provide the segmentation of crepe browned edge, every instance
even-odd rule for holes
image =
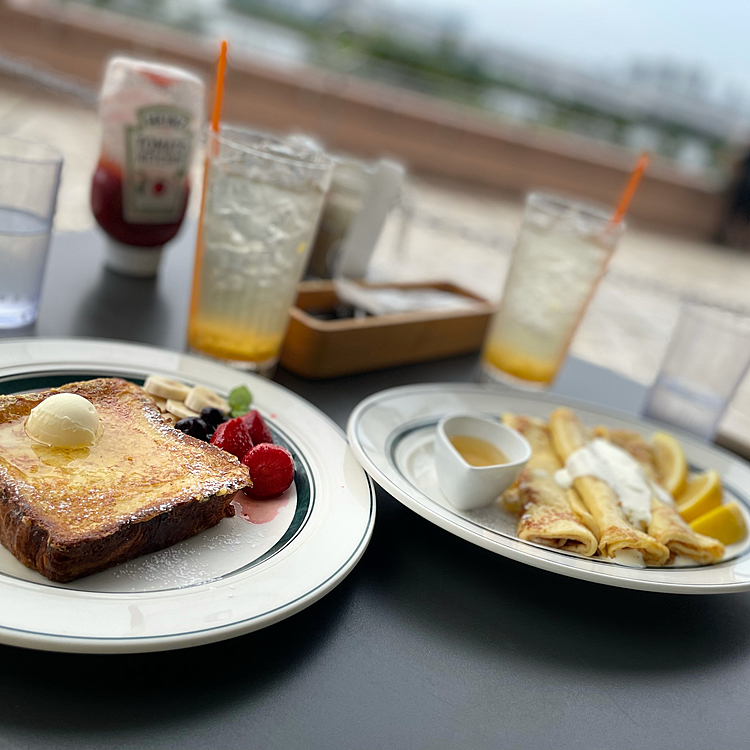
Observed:
[[[33,407],[48,397],[57,393],[76,393],[90,400],[95,406],[109,403],[122,413],[124,419],[142,419],[147,428],[153,430],[159,441],[178,449],[184,458],[196,459],[201,462],[201,473],[206,476],[200,485],[202,492],[177,492],[166,503],[147,502],[128,517],[127,525],[141,523],[166,514],[180,506],[212,500],[223,505],[224,515],[232,515],[229,505],[234,492],[249,484],[248,470],[231,454],[174,429],[163,420],[158,409],[148,395],[137,385],[119,378],[100,378],[92,380],[70,383],[61,387],[35,393],[0,396],[0,423],[25,418]],[[21,517],[24,523],[33,525],[37,534],[46,536],[50,545],[61,547],[100,540],[122,528],[126,522],[114,520],[95,529],[76,533],[40,512],[34,501],[39,492],[31,482],[22,481],[12,476],[7,467],[0,462],[0,534],[12,520]]]

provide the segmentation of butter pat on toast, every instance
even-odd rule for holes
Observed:
[[[104,378],[74,383],[39,393],[0,396],[0,542],[19,560],[53,581],[67,582],[174,544],[211,527],[233,512],[230,502],[235,492],[250,483],[247,468],[227,452],[184,434],[165,423],[152,399],[139,387],[123,379]],[[51,394],[73,392],[89,400],[96,407],[102,428],[99,440],[90,447],[68,449],[47,447],[26,435],[25,422],[31,410]]]

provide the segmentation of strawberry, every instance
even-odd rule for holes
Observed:
[[[294,466],[292,454],[283,447],[269,443],[261,443],[248,451],[241,460],[248,467],[252,481],[252,486],[244,489],[245,494],[256,499],[267,499],[275,497],[284,492],[291,484],[294,478]]]
[[[254,446],[248,430],[241,418],[234,418],[220,424],[216,429],[211,438],[210,443],[234,455],[240,459]]]
[[[264,420],[257,410],[251,410],[239,418],[246,424],[254,446],[262,443],[273,443],[273,439],[270,431]]]

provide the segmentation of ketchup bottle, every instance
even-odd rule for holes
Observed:
[[[100,115],[102,123],[102,142],[100,158],[93,176],[91,191],[91,207],[96,220],[108,236],[106,264],[111,269],[130,276],[154,276],[158,269],[164,244],[175,236],[183,220],[189,196],[189,177],[195,140],[202,125],[205,100],[205,86],[199,78],[179,68],[116,56],[107,64],[100,100]]]

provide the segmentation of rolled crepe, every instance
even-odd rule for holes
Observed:
[[[598,545],[599,530],[595,520],[584,504],[578,492],[573,487],[566,489],[566,496],[575,515],[586,527],[590,529],[597,539]]]
[[[656,498],[652,498],[651,517],[647,532],[658,541],[668,548],[672,556],[680,554],[686,556],[700,564],[705,565],[717,562],[724,556],[725,547],[720,541],[696,532],[685,522],[675,507],[662,502]]]
[[[667,547],[672,557],[683,554],[701,565],[711,564],[720,560],[724,554],[724,545],[716,539],[695,532],[684,520],[675,506],[662,501],[654,497],[651,504],[651,519],[648,525],[648,534]],[[624,449],[638,461],[648,478],[656,482],[657,472],[651,447],[640,434],[623,430],[617,431],[613,430],[610,435],[610,440]]]
[[[507,413],[502,414],[502,420],[505,425],[524,435],[529,442],[532,449],[532,454],[524,469],[516,480],[502,496],[502,503],[507,510],[519,516],[523,513],[523,501],[521,497],[520,484],[524,477],[528,478],[534,469],[543,469],[553,473],[559,468],[559,462],[550,445],[548,437],[545,444],[543,432],[546,428],[544,422],[528,417]]]
[[[532,450],[532,454],[524,469],[527,474],[534,471],[544,471],[551,475],[563,466],[553,447],[548,426],[544,421],[526,416],[507,413],[503,415],[503,423],[522,434],[530,444]]]
[[[520,539],[588,556],[594,555],[597,550],[597,539],[590,529],[581,521],[571,507],[568,493],[554,481],[553,475],[562,465],[553,450],[548,429],[544,423],[523,416],[503,415],[504,423],[521,432],[528,440],[532,448],[531,458],[521,474],[517,489],[522,511],[517,530],[517,534]]]
[[[603,555],[613,558],[619,553],[632,550],[641,553],[645,564],[657,566],[664,565],[669,558],[669,551],[665,545],[629,523],[623,513],[617,496],[611,487],[604,481],[594,476],[580,476],[573,479],[573,485],[593,518],[599,531],[598,548]],[[574,414],[567,408],[558,408],[551,414],[550,427],[553,448],[561,461],[567,461],[570,455],[587,444],[588,435],[583,426]]]
[[[593,533],[578,518],[572,510],[565,491],[561,489],[551,477],[540,476],[520,484],[519,488],[524,510],[518,525],[517,534],[520,539],[559,549],[575,552],[585,556],[593,556],[598,550],[597,540]]]

